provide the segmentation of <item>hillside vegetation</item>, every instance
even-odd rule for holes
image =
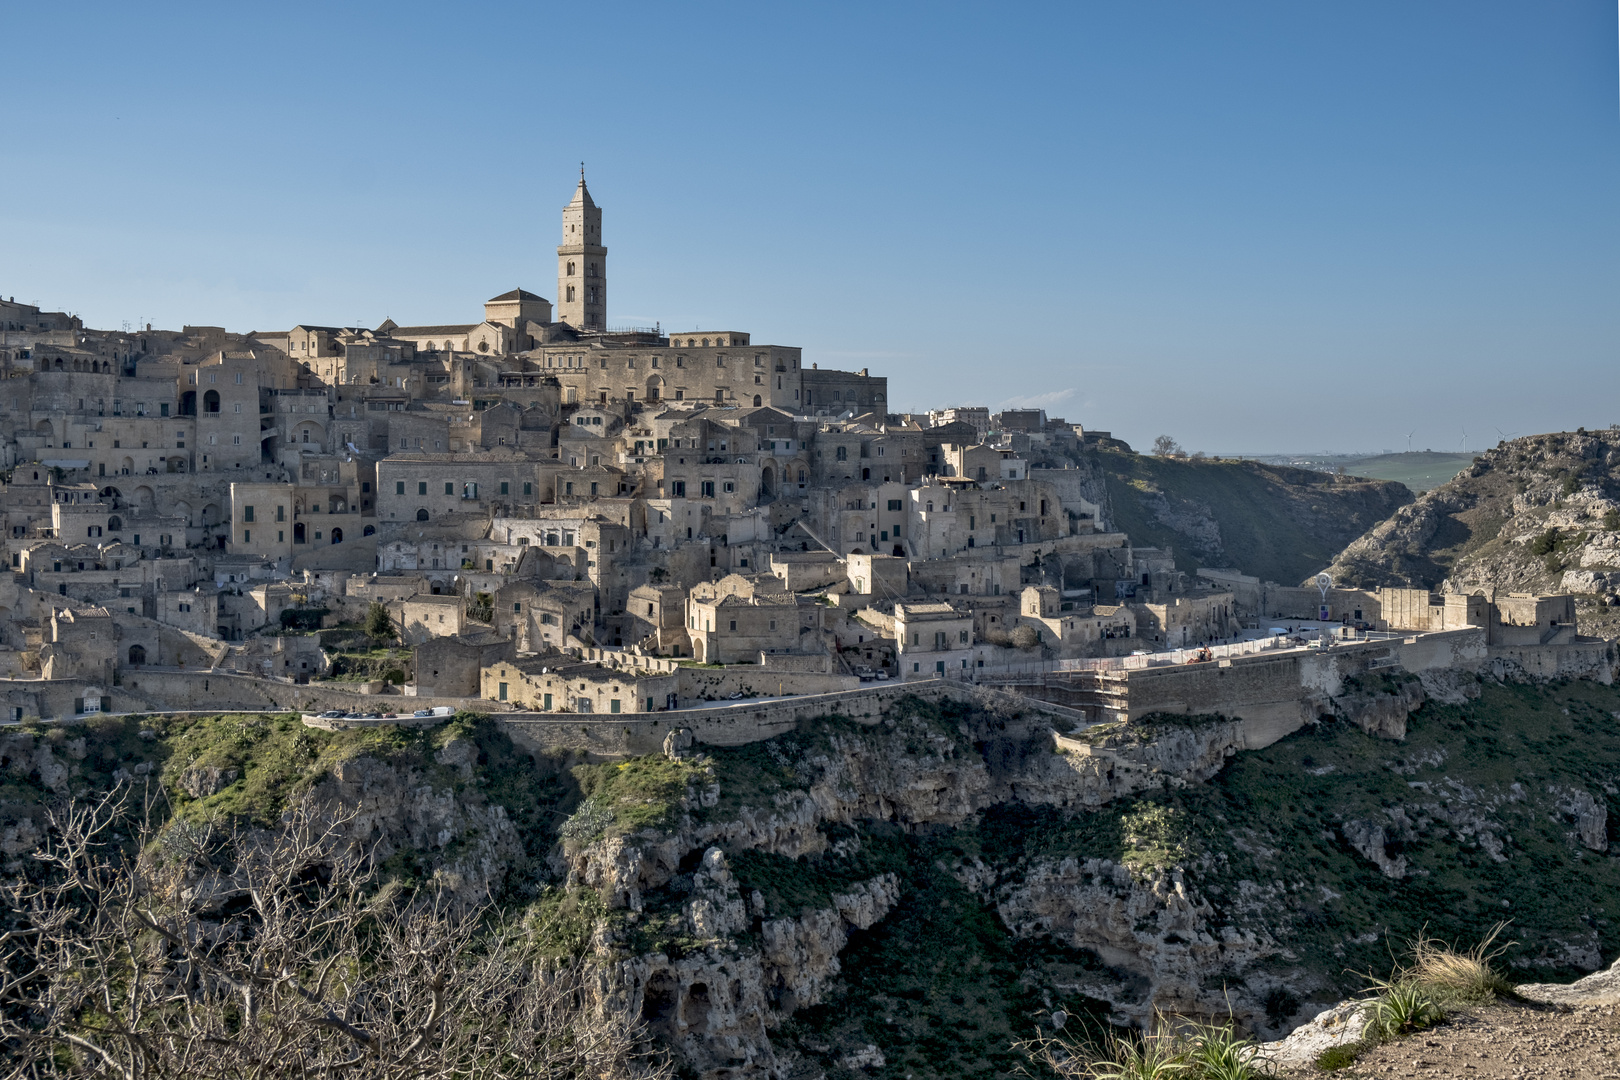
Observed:
[[[1094,456],[1106,479],[1114,527],[1129,534],[1134,545],[1164,548],[1174,554],[1178,568],[1191,572],[1199,567],[1232,567],[1265,580],[1294,584],[1321,570],[1350,541],[1412,500],[1412,493],[1400,484],[1251,461],[1177,459],[1106,451]]]

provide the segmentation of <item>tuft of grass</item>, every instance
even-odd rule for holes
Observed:
[[[1188,1074],[1190,1070],[1186,1049],[1181,1040],[1170,1035],[1147,1035],[1136,1037],[1110,1036],[1107,1041],[1105,1058],[1092,1063],[1082,1075],[1092,1080],[1155,1080]]]
[[[1016,1046],[1063,1080],[1162,1080],[1169,1077],[1186,1077],[1190,1080],[1255,1080],[1262,1075],[1263,1063],[1259,1059],[1259,1047],[1253,1040],[1240,1036],[1231,1023],[1196,1023],[1177,1031],[1164,1017],[1158,1017],[1154,1031],[1140,1034],[1109,1032],[1098,1049],[1060,1038],[1040,1037]]]
[[[1412,962],[1397,973],[1398,980],[1418,985],[1435,1001],[1448,1005],[1475,1004],[1513,995],[1513,986],[1492,964],[1516,942],[1498,942],[1508,923],[1500,921],[1493,925],[1484,938],[1470,949],[1460,951],[1453,946],[1428,934],[1425,928],[1412,943]]]
[[[1422,985],[1411,980],[1391,980],[1374,983],[1377,996],[1368,1004],[1368,1030],[1380,1039],[1395,1039],[1433,1026],[1445,1020],[1445,1012],[1434,1001]]]
[[[1239,1035],[1233,1024],[1195,1024],[1185,1038],[1188,1049],[1186,1056],[1193,1074],[1203,1080],[1252,1080],[1259,1075],[1259,1047],[1253,1040]]]

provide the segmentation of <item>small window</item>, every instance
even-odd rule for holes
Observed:
[[[405,482],[401,481],[396,481],[396,495],[405,495]]]

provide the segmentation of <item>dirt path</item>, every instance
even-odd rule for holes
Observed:
[[[1286,1074],[1295,1077],[1420,1077],[1429,1080],[1597,1080],[1620,1079],[1620,1006],[1563,1006],[1505,1003],[1457,1013],[1446,1023],[1431,1030],[1379,1046],[1363,1054],[1353,1065],[1330,1075],[1307,1069]]]

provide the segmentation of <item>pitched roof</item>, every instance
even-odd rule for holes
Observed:
[[[544,297],[525,291],[521,287],[502,294],[491,299],[486,303],[493,303],[507,301],[528,301],[532,300],[545,301]]]
[[[574,195],[567,208],[582,206],[590,208],[596,207],[588,191],[583,174],[582,174]]]
[[[416,326],[395,327],[393,331],[395,336],[454,334],[467,333],[483,323],[473,324]]]

